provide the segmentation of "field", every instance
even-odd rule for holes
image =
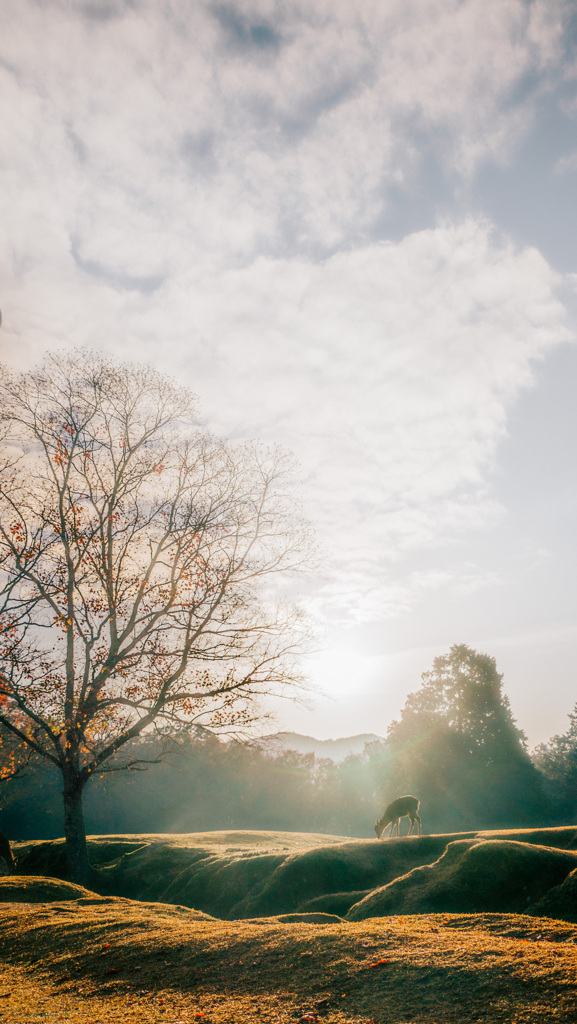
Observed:
[[[480,1021],[567,1022],[577,1021],[577,929],[573,898],[577,828],[529,832],[414,838],[381,842],[281,833],[216,833],[192,836],[99,837],[92,844],[100,894],[75,887],[64,881],[23,874],[0,880],[0,1020],[14,1024],[68,1020],[75,1024],[166,1022],[172,1024],[268,1021],[339,1024],[467,1024]],[[204,905],[220,903],[221,913],[208,916],[203,907],[137,900],[101,892],[121,885],[199,892],[204,877]],[[50,861],[57,869],[61,848],[58,843],[21,845],[21,865]],[[164,864],[163,877],[137,877]],[[506,913],[494,905],[506,901]]]

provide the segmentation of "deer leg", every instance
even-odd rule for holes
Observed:
[[[410,822],[410,828],[408,834],[409,837],[412,834],[415,823],[415,819],[411,817]]]

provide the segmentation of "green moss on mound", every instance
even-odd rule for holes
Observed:
[[[431,913],[525,912],[529,904],[541,898],[552,887],[560,884],[577,865],[577,853],[512,841],[496,840],[487,841],[462,840],[451,843],[436,863],[415,869],[372,893],[353,907],[347,915],[347,920],[356,921],[376,916]]]

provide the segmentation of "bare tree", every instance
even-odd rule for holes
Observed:
[[[126,766],[121,748],[153,725],[202,724],[212,727],[246,724],[259,715],[258,697],[299,681],[295,663],[306,633],[299,611],[276,601],[283,576],[306,566],[310,550],[308,526],[298,517],[291,494],[292,460],[286,453],[250,445],[233,447],[211,437],[195,425],[192,394],[149,367],[119,364],[95,354],[82,351],[48,358],[40,368],[20,376],[6,372],[0,383],[3,434],[0,467],[0,721],[14,736],[62,771],[68,865],[71,878],[84,882],[89,871],[82,801],[85,784],[96,774]]]

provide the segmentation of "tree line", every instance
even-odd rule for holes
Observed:
[[[423,675],[420,688],[409,695],[398,720],[391,723],[385,740],[368,744],[362,755],[352,755],[339,763],[294,751],[272,754],[255,743],[222,740],[206,728],[169,735],[145,735],[134,742],[130,751],[133,768],[94,779],[85,796],[87,830],[94,834],[252,829],[318,832],[355,837],[372,837],[374,819],[393,797],[408,792],[418,794],[426,833],[566,824],[574,820],[577,809],[577,711],[571,715],[569,733],[537,748],[531,758],[524,734],[517,728],[494,659],[463,645],[454,645],[448,654],[436,659],[431,670]],[[63,834],[61,781],[53,766],[31,767],[4,787],[3,829],[16,838],[52,838]]]

